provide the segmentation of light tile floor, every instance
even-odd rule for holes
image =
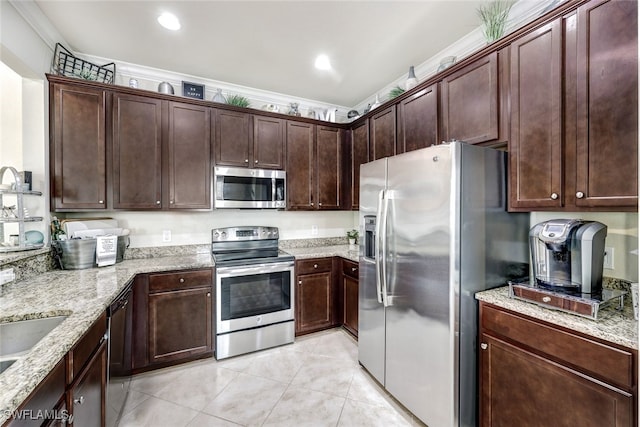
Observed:
[[[357,342],[342,329],[335,329],[297,338],[293,344],[224,360],[206,359],[135,376],[131,381],[131,387],[120,424],[121,427],[160,426],[182,427],[235,426],[382,426],[386,427],[407,426],[424,426],[384,391],[358,364]],[[109,398],[122,399],[115,392]]]

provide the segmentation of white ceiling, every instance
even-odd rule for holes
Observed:
[[[354,106],[393,81],[406,74],[410,65],[418,65],[481,25],[476,10],[481,1],[458,0],[386,1],[130,1],[100,1],[36,0],[37,5],[69,44],[68,48],[77,52],[280,93],[345,106]],[[175,33],[160,27],[155,18],[164,10],[178,15],[183,28]],[[334,70],[330,72],[315,71],[313,64],[316,56],[322,52],[330,56]]]

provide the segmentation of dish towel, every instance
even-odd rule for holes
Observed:
[[[99,267],[111,265],[115,264],[116,260],[117,250],[117,243],[118,235],[106,235],[102,236],[96,236],[96,262]]]

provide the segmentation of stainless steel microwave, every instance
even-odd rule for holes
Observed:
[[[226,167],[214,167],[214,189],[215,193],[214,208],[237,208],[260,209],[286,209],[286,172],[281,170],[250,169]]]

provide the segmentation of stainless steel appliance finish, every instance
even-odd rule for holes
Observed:
[[[529,236],[532,261],[532,275],[531,282],[543,287],[561,291],[585,294],[599,294],[602,289],[602,280],[607,226],[599,222],[574,219],[554,219],[537,224],[531,228]]]
[[[131,373],[132,325],[133,308],[132,299],[132,282],[130,282],[113,301],[107,309],[109,342],[108,353],[108,376],[106,410],[106,427],[117,426],[123,414],[123,410],[130,390]]]
[[[273,227],[231,227],[212,230],[212,252],[216,267],[216,358],[221,359],[275,346],[293,342],[295,330],[294,323],[294,257],[278,250],[278,229]]]
[[[506,160],[504,152],[453,142],[407,153],[362,165],[360,195],[360,232],[365,236],[360,245],[359,324],[359,361],[391,394],[426,424],[432,426],[475,426],[477,417],[476,350],[477,326],[477,303],[474,298],[475,292],[506,284],[509,278],[527,276],[529,214],[506,213]]]
[[[214,202],[214,208],[237,208],[260,209],[286,209],[286,172],[281,170],[271,170],[224,167],[214,167],[214,189],[215,193]]]

